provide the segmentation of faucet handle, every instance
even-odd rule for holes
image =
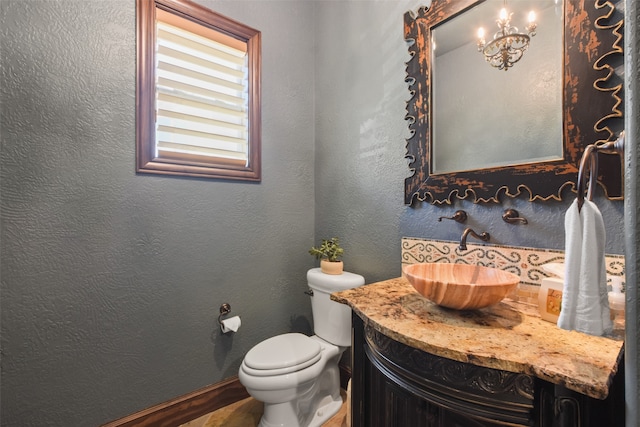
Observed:
[[[524,224],[528,224],[528,222],[526,218],[520,216],[517,210],[513,209],[507,209],[502,216],[503,220],[508,223],[512,224],[519,223]]]
[[[453,220],[459,223],[463,223],[467,220],[468,216],[466,212],[463,210],[457,210],[452,217],[445,217],[443,216],[438,218],[439,223],[440,222],[444,219]]]

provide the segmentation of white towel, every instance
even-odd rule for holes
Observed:
[[[579,212],[576,199],[566,212],[565,221],[565,272],[561,312],[557,324],[561,329],[575,330],[594,335],[604,335],[612,330],[608,300],[606,280],[606,266],[604,253],[605,239],[605,233],[604,224],[601,213],[593,202],[586,200]]]

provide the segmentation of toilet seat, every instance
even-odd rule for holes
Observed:
[[[242,369],[249,375],[260,376],[273,376],[286,374],[304,369],[318,362],[321,357],[321,346],[319,342],[299,333],[288,333],[269,338],[253,347],[245,356]]]

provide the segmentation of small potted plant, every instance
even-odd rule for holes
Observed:
[[[328,240],[323,238],[321,245],[317,247],[312,247],[309,251],[310,254],[316,257],[316,259],[320,259],[320,263],[321,271],[327,274],[340,275],[343,271],[343,261],[340,260],[344,253],[343,249],[339,244],[339,240],[336,236]]]

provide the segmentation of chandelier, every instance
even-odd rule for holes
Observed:
[[[505,7],[501,9],[497,23],[499,30],[493,35],[493,39],[486,44],[484,36],[485,35],[483,27],[478,30],[478,51],[482,53],[489,64],[494,67],[506,71],[522,58],[523,54],[529,47],[530,38],[536,35],[536,29],[535,14],[532,10],[528,16],[528,24],[525,28],[527,33],[520,33],[517,27],[511,26],[511,18],[514,13],[509,13]]]

